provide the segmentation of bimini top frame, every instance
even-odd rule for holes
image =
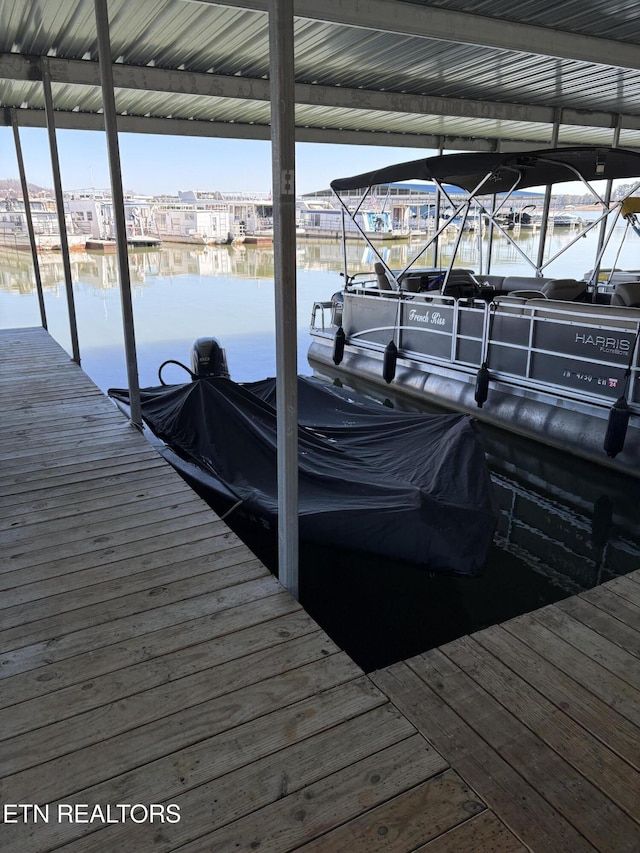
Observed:
[[[400,273],[395,273],[387,267],[380,253],[357,223],[355,217],[373,187],[386,183],[414,180],[434,181],[453,208],[452,218],[462,215],[462,224],[452,256],[451,267],[456,254],[464,225],[472,207],[476,208],[491,226],[499,230],[535,272],[536,276],[542,276],[543,269],[587,233],[608,219],[608,227],[593,267],[593,281],[597,281],[599,266],[622,208],[623,201],[609,203],[599,195],[592,185],[593,181],[637,178],[628,195],[640,189],[640,152],[619,148],[586,146],[537,150],[523,153],[477,153],[444,155],[401,163],[351,177],[333,180],[330,185],[342,208],[385,268],[391,280],[399,287],[399,280],[436,241],[449,222],[440,224],[422,249]],[[602,210],[602,214],[591,221],[561,251],[541,264],[534,262],[519,246],[496,218],[516,190],[580,180]],[[339,193],[360,189],[363,195],[355,210],[350,209]],[[446,185],[459,186],[468,196],[457,204],[451,198]]]

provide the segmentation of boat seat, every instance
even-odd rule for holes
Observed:
[[[477,275],[479,284],[483,287],[490,287],[496,290],[503,290],[503,284],[505,277],[503,276],[490,274]]]
[[[541,291],[545,284],[553,280],[549,278],[531,276],[506,276],[503,280],[500,289],[507,292],[516,291]]]
[[[421,275],[410,274],[403,277],[400,282],[400,289],[405,292],[416,293],[420,292],[423,288],[423,276]]]
[[[614,289],[611,299],[611,306],[640,307],[640,281],[634,282],[626,282],[617,284]]]
[[[528,301],[526,297],[520,296],[515,293],[511,294],[501,295],[495,297],[493,301],[494,304],[510,304],[523,305]]]
[[[517,299],[526,301],[532,299],[546,299],[546,297],[542,290],[514,290],[510,291],[508,295],[517,298]]]
[[[386,269],[382,263],[376,262],[374,265],[374,270],[376,274],[377,283],[379,290],[390,291],[394,289],[387,275]]]
[[[471,295],[478,290],[479,284],[473,273],[466,269],[452,269],[440,292],[442,295],[451,296],[456,298]]]
[[[542,287],[542,292],[548,299],[568,301],[575,300],[585,292],[588,284],[584,281],[578,281],[574,279],[553,279],[546,282]]]

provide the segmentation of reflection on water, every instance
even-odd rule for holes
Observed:
[[[304,548],[301,555],[301,595],[304,606],[365,669],[372,669],[590,587],[640,567],[640,535],[637,524],[640,482],[479,424],[492,472],[499,520],[485,575],[480,578],[437,577],[411,567],[369,557]],[[231,373],[239,382],[260,379],[275,372],[273,253],[270,247],[220,246],[201,248],[171,246],[129,254],[141,385],[157,384],[157,367],[168,357],[188,362],[190,346],[197,337],[215,334],[226,347]],[[74,252],[71,257],[83,369],[103,388],[126,385],[116,256]],[[307,373],[308,327],[313,301],[327,299],[340,287],[342,264],[340,241],[306,241],[298,246],[297,311],[299,332],[298,363],[300,373]],[[28,253],[0,250],[0,325],[11,328],[40,324],[32,268]],[[59,253],[41,255],[41,268],[50,332],[69,351],[63,267]],[[378,248],[390,267],[404,267],[419,250],[420,243],[391,243]],[[498,241],[493,246],[497,272],[527,272],[517,254]],[[350,271],[369,270],[376,256],[356,243],[347,245]],[[465,233],[462,245],[464,262],[476,266],[478,239]],[[593,255],[586,250],[596,237],[582,240],[578,275],[588,270]],[[640,266],[631,254],[621,256],[618,266]],[[564,233],[549,245],[550,253],[571,236]],[[526,233],[518,239],[527,245],[537,237]],[[184,381],[184,374],[176,375],[167,381]],[[443,255],[451,246],[442,242]]]
[[[485,449],[490,468],[498,517],[497,530],[484,575],[479,578],[452,578],[429,576],[410,567],[340,556],[332,557],[331,566],[316,567],[312,559],[307,567],[310,603],[302,601],[322,625],[327,625],[365,669],[370,670],[567,597],[640,568],[640,481],[478,422],[476,428]],[[438,411],[435,407],[408,402],[360,382],[354,390],[406,410]],[[328,576],[335,585],[328,599],[321,586]],[[300,589],[306,592],[303,573]]]

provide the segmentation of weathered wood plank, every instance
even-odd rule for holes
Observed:
[[[19,549],[21,554],[40,551],[42,546],[38,541],[50,541],[52,549],[56,547],[56,541],[69,545],[80,540],[84,541],[117,534],[144,521],[150,523],[162,522],[174,515],[173,510],[179,511],[188,503],[193,510],[194,504],[194,495],[187,490],[179,489],[174,492],[170,491],[146,499],[140,498],[124,507],[122,503],[108,508],[102,507],[94,509],[92,504],[85,504],[84,514],[51,521],[42,520],[37,525],[26,530],[15,527],[5,532],[2,536],[3,543],[9,554],[14,549]]]
[[[33,621],[21,622],[0,632],[0,642],[5,649],[27,646],[63,633],[68,634],[90,628],[95,629],[107,623],[135,615],[142,616],[145,612],[176,602],[185,602],[216,591],[232,588],[239,584],[266,577],[269,573],[256,558],[250,559],[248,554],[227,568],[222,567],[204,575],[197,575],[110,599],[71,610],[49,611],[49,615]]]
[[[540,621],[541,610],[535,613],[522,616],[503,624],[504,630],[518,638],[568,676],[577,680],[586,689],[602,700],[607,705],[636,725],[640,727],[640,710],[636,689],[578,648],[560,637]]]
[[[621,757],[640,770],[640,729],[564,672],[546,660],[513,634],[508,633],[502,626],[495,626],[473,634],[474,640],[485,648],[571,717]]]
[[[260,655],[266,662],[262,678],[254,671],[233,665],[222,667],[232,680],[225,685],[206,673],[190,677],[196,686],[197,694],[181,694],[178,683],[150,691],[108,708],[109,714],[89,712],[77,721],[100,720],[99,724],[108,726],[104,737],[83,727],[80,739],[73,729],[73,719],[55,725],[56,744],[43,744],[48,761],[29,764],[30,756],[18,753],[14,746],[20,737],[7,743],[7,766],[6,785],[18,802],[26,802],[26,796],[32,796],[34,802],[47,802],[73,795],[75,791],[92,786],[192,745],[204,739],[334,686],[359,677],[359,672],[344,654],[333,655],[329,662],[322,653],[318,642],[304,638],[286,644],[286,650],[268,651]],[[166,695],[169,707],[157,706],[150,701],[152,693],[157,698]],[[134,709],[144,714],[139,722],[135,719]],[[65,742],[63,728],[70,739]],[[37,733],[31,732],[27,740]]]
[[[155,659],[215,639],[220,646],[233,645],[236,635],[245,628],[277,621],[280,617],[289,615],[304,616],[299,604],[286,593],[282,591],[267,598],[258,598],[218,612],[204,615],[143,635],[143,643],[136,637],[103,647],[82,652],[72,657],[51,663],[44,663],[36,668],[13,674],[7,674],[2,683],[0,702],[3,707],[46,695],[54,691],[61,691],[68,687],[95,681],[99,676],[142,663],[147,663],[153,668]]]
[[[0,668],[7,675],[23,671],[68,658],[86,651],[144,635],[181,622],[186,622],[203,615],[211,616],[217,612],[262,597],[267,597],[277,594],[281,589],[274,578],[269,576],[195,598],[181,601],[122,618],[94,628],[88,628],[66,635],[63,629],[59,635],[5,652],[0,655]]]
[[[566,602],[561,610],[636,657],[640,657],[640,609],[629,604],[612,592],[606,592],[603,588],[597,598],[588,598],[582,595]]]
[[[411,660],[408,664],[431,684],[436,692],[506,761],[519,773],[525,776],[531,785],[554,806],[556,810],[598,849],[614,849],[618,851],[635,851],[640,845],[640,826],[632,820],[591,782],[544,742],[541,738],[512,714],[498,701],[465,673],[441,651],[434,650]],[[484,799],[482,786],[473,786]]]
[[[129,437],[120,429],[101,429],[98,434],[83,438],[79,436],[74,440],[71,436],[67,441],[53,441],[50,436],[43,436],[37,447],[24,445],[21,447],[14,444],[12,454],[0,460],[0,465],[4,479],[13,473],[32,470],[45,471],[59,467],[63,459],[70,458],[77,462],[82,458],[89,459],[96,457],[96,451],[110,451],[113,456],[130,446]],[[47,451],[43,454],[42,445],[45,440],[47,444]],[[6,441],[12,441],[11,437],[5,436]]]
[[[529,781],[529,773],[521,774],[441,696],[445,676],[426,659],[414,658],[409,663],[400,663],[374,673],[372,679],[462,777],[524,843],[533,850],[547,851],[593,851],[594,847]],[[526,747],[517,742],[513,746],[524,751]],[[487,725],[495,725],[495,718],[489,718]]]
[[[111,507],[122,506],[141,500],[149,499],[167,494],[187,493],[192,494],[188,485],[180,479],[166,478],[161,467],[139,476],[121,479],[119,483],[102,486],[97,482],[93,484],[93,489],[84,490],[84,500],[81,493],[74,497],[66,495],[52,495],[46,500],[19,503],[10,508],[4,508],[0,517],[0,530],[25,529],[30,526],[63,519],[73,519],[91,512],[100,512]],[[88,502],[92,509],[86,510]]]
[[[115,408],[108,405],[104,397],[98,393],[79,400],[71,399],[60,399],[54,404],[50,402],[36,403],[29,403],[22,406],[18,405],[3,421],[7,427],[28,429],[35,428],[42,424],[44,415],[53,421],[62,420],[88,428],[95,417],[103,422],[109,420],[114,424],[121,424],[124,428],[126,424],[122,416]]]
[[[266,853],[276,853],[293,850],[326,830],[337,822],[355,818],[369,809],[376,809],[396,792],[417,784],[444,762],[422,741],[416,737],[413,744],[405,742],[361,761],[285,798],[280,802],[261,809],[208,836],[206,842],[209,850],[221,853],[229,849],[234,842],[242,850],[249,851],[258,847]],[[424,806],[430,800],[438,819],[445,825],[463,812],[465,798],[470,810],[484,808],[453,771],[447,770],[436,779],[420,786],[421,797],[413,796]],[[366,847],[371,836],[366,831],[366,822],[363,818],[358,824],[353,840],[353,851],[394,849],[385,845]],[[420,830],[414,823],[411,828],[415,830],[413,837],[407,832],[408,840],[414,842]],[[391,831],[391,845],[397,816],[386,829]],[[185,847],[186,851],[197,849],[194,843]]]
[[[58,490],[62,487],[70,488],[73,484],[86,481],[89,476],[93,487],[96,481],[129,470],[147,470],[153,467],[162,467],[168,464],[150,447],[141,451],[134,448],[117,458],[108,453],[96,466],[96,459],[81,463],[67,465],[49,473],[45,478],[38,472],[19,477],[12,477],[0,483],[2,498],[1,505],[14,503],[15,497],[27,493],[27,499],[32,500],[41,492],[45,497],[49,490]]]
[[[82,472],[87,478],[98,479],[100,468],[108,468],[115,458],[132,457],[152,459],[159,454],[149,445],[139,446],[125,439],[116,452],[115,448],[96,446],[85,448],[64,459],[53,458],[31,464],[25,463],[0,475],[0,486],[6,495],[14,489],[18,493],[33,485],[50,487],[58,482],[61,476],[71,476],[77,472]]]
[[[626,627],[635,630],[638,636],[635,640],[640,640],[640,608],[639,604],[640,596],[640,585],[626,578],[619,578],[603,587],[597,587],[582,594],[580,599],[588,602],[605,611],[624,623]],[[633,636],[627,632],[627,636]]]
[[[164,655],[123,667],[114,672],[98,674],[85,670],[83,681],[40,696],[12,704],[0,710],[0,732],[4,740],[58,721],[65,720],[147,690],[246,656],[261,650],[274,648],[297,638],[318,632],[318,628],[303,611],[296,611],[277,618],[240,628],[232,639],[217,636],[171,651]],[[239,665],[245,667],[248,661],[243,661]]]
[[[101,542],[72,544],[64,548],[64,557],[54,556],[48,548],[22,555],[18,553],[7,558],[4,571],[0,571],[0,589],[6,589],[43,579],[80,571],[84,569],[142,555],[153,550],[161,550],[169,545],[185,542],[198,535],[198,527],[214,536],[218,533],[227,533],[228,529],[211,511],[201,505],[165,520],[160,528],[150,525],[143,525],[130,529],[119,536],[117,540],[99,548]],[[55,552],[63,550],[61,545]]]
[[[36,584],[19,587],[6,591],[2,599],[4,606],[1,618],[4,630],[44,619],[52,614],[79,610],[146,590],[150,596],[160,596],[165,600],[165,585],[180,582],[216,571],[232,568],[230,571],[209,578],[218,586],[225,583],[225,577],[233,578],[233,566],[242,572],[246,565],[255,563],[256,559],[245,545],[232,537],[220,536],[204,540],[203,554],[200,560],[189,559],[189,553],[181,554],[178,548],[173,552],[177,558],[186,557],[178,562],[170,559],[152,570],[146,570],[136,561],[131,564],[131,573],[122,576],[115,572],[113,578],[104,581],[104,573],[98,569],[77,574],[78,586],[65,588],[64,581],[69,575]],[[263,575],[269,571],[260,564]]]
[[[497,726],[503,725],[502,720],[507,718],[515,731],[516,727],[502,712],[504,708],[538,738],[629,816],[632,820],[612,809],[612,814],[621,825],[621,830],[636,838],[636,843],[640,849],[640,827],[634,821],[640,797],[640,776],[636,769],[605,746],[538,691],[530,687],[520,676],[501,662],[471,637],[463,637],[442,647],[441,652],[501,706]],[[586,797],[593,794],[592,790],[576,785],[576,790]],[[551,768],[556,766],[555,754],[548,757]],[[595,797],[593,802],[598,803],[600,799]]]
[[[106,487],[121,482],[128,482],[138,477],[142,479],[148,474],[166,471],[166,463],[157,453],[155,457],[147,457],[133,456],[122,461],[118,459],[112,460],[109,466],[101,466],[100,477],[87,480],[86,473],[89,469],[85,468],[73,474],[57,477],[55,482],[49,480],[46,486],[30,484],[17,492],[13,486],[10,494],[0,488],[0,508],[3,512],[8,508],[13,508],[19,505],[36,509],[41,504],[45,504],[49,501],[59,501],[70,495],[75,499],[88,492],[94,491],[102,485]],[[174,472],[169,472],[169,480]]]
[[[37,838],[27,832],[17,834],[15,852],[32,853],[75,838],[67,848],[72,851],[126,850],[139,852],[147,849],[170,850],[219,826],[223,814],[234,808],[241,815],[277,799],[362,757],[401,741],[414,733],[412,727],[396,713],[365,677],[301,698],[289,707],[274,708],[270,713],[209,736],[190,746],[69,797],[68,802],[148,802],[157,800],[175,802],[180,806],[183,817],[179,824],[158,826],[115,825],[93,832],[96,827],[60,825],[46,828],[47,846],[39,846]]]
[[[94,594],[100,595],[106,584],[117,596],[127,584],[127,579],[131,579],[130,589],[133,593],[140,583],[145,584],[145,578],[138,575],[156,576],[159,584],[164,582],[165,577],[186,576],[191,573],[184,566],[194,561],[205,571],[227,561],[227,552],[244,553],[246,561],[254,559],[253,555],[234,534],[222,527],[212,533],[209,525],[203,525],[193,532],[189,540],[181,543],[178,537],[168,539],[173,545],[130,558],[90,566],[73,573],[49,577],[5,590],[2,596],[8,606],[26,605],[51,596],[70,596],[69,600],[75,603],[74,595],[82,596],[85,589],[88,604]],[[105,569],[108,565],[109,580],[105,582]]]
[[[489,851],[493,853],[524,853],[527,849],[491,811],[485,811],[415,850],[415,853],[455,853]]]
[[[587,654],[594,660],[636,689],[640,688],[640,660],[635,656],[611,641],[600,633],[574,618],[566,609],[549,607],[535,612],[535,618],[559,636]],[[577,608],[580,604],[570,606]]]
[[[449,770],[398,795],[343,825],[296,849],[308,853],[400,853],[413,850],[418,846],[467,821],[470,815],[486,812],[486,807],[453,771]]]
[[[182,728],[184,720],[198,718],[198,706],[248,686],[279,678],[285,673],[319,660],[323,661],[338,651],[323,633],[318,631],[289,639],[282,645],[251,652],[239,663],[235,660],[207,669],[199,669],[192,673],[127,696],[126,701],[107,705],[109,712],[107,716],[102,705],[16,736],[3,745],[3,767],[6,774],[17,773],[30,767],[39,766],[68,753],[106,745],[109,740],[122,736],[133,730],[136,738],[145,738],[138,729],[157,722],[160,730],[171,729],[180,717],[178,728]],[[174,719],[164,725],[161,721],[170,717]],[[327,664],[326,670],[331,672],[332,664]],[[157,748],[149,746],[150,754]]]

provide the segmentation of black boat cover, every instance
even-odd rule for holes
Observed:
[[[477,575],[483,568],[496,524],[486,458],[467,414],[436,415],[400,412],[310,377],[299,377],[299,533],[301,540],[374,553],[419,564],[431,571]],[[142,417],[148,426],[174,453],[167,458],[195,484],[201,494],[227,503],[242,500],[244,512],[255,514],[263,526],[277,531],[277,436],[274,379],[240,385],[228,379],[201,379],[185,384],[142,389]],[[127,390],[111,389],[108,394],[125,405],[129,403]]]
[[[505,153],[465,153],[441,155],[388,166],[371,172],[332,181],[330,186],[335,192],[368,188],[385,183],[415,180],[434,180],[451,184],[472,193],[491,174],[490,179],[483,184],[480,194],[509,192],[512,188],[521,189],[578,180],[580,175],[588,181],[622,178],[640,178],[640,152],[603,146],[584,146]]]

